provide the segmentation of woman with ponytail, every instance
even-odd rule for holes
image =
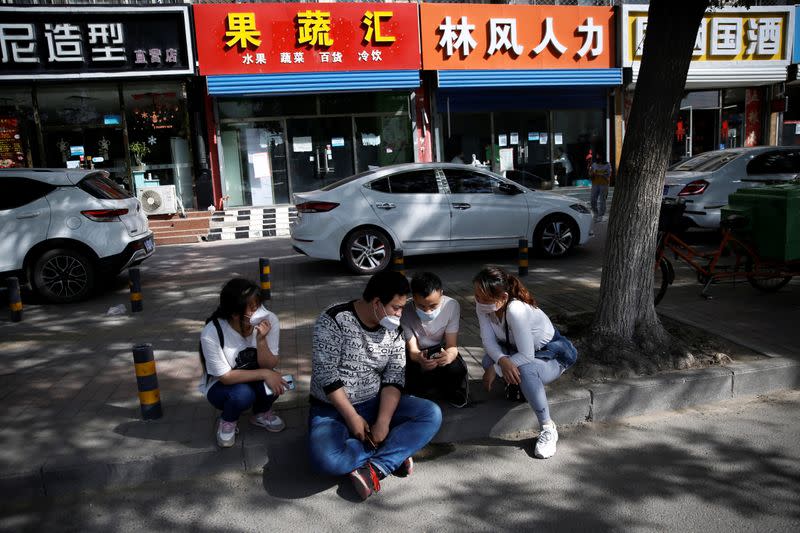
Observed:
[[[231,447],[235,442],[238,418],[246,410],[252,408],[251,423],[274,432],[284,430],[285,424],[271,409],[272,404],[288,385],[277,371],[279,346],[279,325],[277,317],[261,305],[260,287],[253,282],[239,277],[226,282],[221,291],[219,306],[207,320],[200,339],[200,354],[203,372],[199,389],[213,406],[222,411],[217,430],[217,442],[220,447]]]
[[[503,378],[509,387],[519,386],[536,415],[541,427],[535,448],[535,457],[546,459],[555,455],[558,436],[555,424],[550,417],[544,385],[554,381],[577,359],[577,353],[571,342],[560,335],[547,316],[537,305],[535,300],[518,278],[497,267],[487,267],[478,273],[473,280],[474,290],[481,337],[486,354],[483,359],[484,375],[483,379],[486,389],[490,389],[497,375]]]

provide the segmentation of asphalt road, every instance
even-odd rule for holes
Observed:
[[[612,424],[588,424],[561,429],[558,455],[547,461],[534,459],[530,435],[515,441],[492,440],[426,449],[427,458],[419,461],[411,479],[386,479],[381,494],[359,503],[348,481],[315,478],[296,456],[301,440],[292,449],[276,450],[263,477],[232,474],[53,501],[40,501],[30,507],[1,510],[0,529],[11,531],[293,531],[669,531],[800,531],[800,447],[799,390],[677,411],[631,418]]]

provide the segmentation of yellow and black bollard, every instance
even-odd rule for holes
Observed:
[[[129,269],[131,312],[141,312],[143,309],[140,272],[138,268]]]
[[[392,263],[391,270],[394,271],[399,272],[405,276],[404,254],[402,249],[398,249],[393,251],[392,256]]]
[[[8,299],[12,322],[20,322],[22,318],[23,305],[22,305],[19,279],[16,277],[10,277],[7,282],[8,284]]]
[[[271,273],[270,260],[267,258],[260,258],[259,263],[260,283],[262,300],[271,300]]]
[[[528,275],[528,268],[529,264],[528,259],[528,243],[527,239],[519,239],[518,262],[518,276],[524,276]]]
[[[162,418],[162,410],[160,398],[160,394],[152,344],[147,343],[133,346],[133,354],[142,418],[146,420]]]

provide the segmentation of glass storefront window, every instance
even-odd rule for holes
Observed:
[[[289,158],[291,171],[293,192],[300,192],[314,190],[354,174],[352,121],[350,117],[331,117],[327,118],[301,119],[287,119]]]
[[[48,86],[37,89],[37,96],[44,141],[45,162],[47,167],[102,168],[111,172],[113,178],[120,183],[124,182],[126,169],[124,154],[123,133],[118,86],[114,84],[101,84],[87,85],[74,84],[61,86]]]
[[[0,168],[38,166],[39,157],[38,142],[35,124],[33,120],[33,110],[31,89],[9,87],[4,89],[0,95]]]
[[[449,117],[445,114],[440,115],[440,122],[443,126],[443,133],[442,154],[444,162],[465,163],[469,164],[475,162],[491,166],[492,161],[498,157],[493,154],[491,118],[489,113],[451,113]]]
[[[373,168],[413,161],[413,144],[411,136],[411,124],[407,116],[381,116],[379,117],[355,117],[355,125],[357,172],[361,172]]]
[[[495,145],[499,158],[493,169],[501,172],[514,170],[526,172],[546,179],[550,177],[551,158],[550,149],[551,144],[549,134],[547,113],[543,111],[521,111],[517,112],[500,112],[494,113],[495,136]]]
[[[290,96],[255,98],[221,98],[217,100],[220,119],[239,119],[265,117],[282,117],[296,115],[317,115],[316,95],[299,95],[297,96]]]
[[[289,202],[289,193],[287,173],[286,150],[281,122],[276,121],[267,121],[226,128],[222,133],[223,160],[222,164],[223,194],[228,196],[227,205],[232,207],[246,205],[269,205]]]
[[[560,186],[590,185],[588,171],[593,155],[598,153],[605,159],[607,142],[603,110],[555,110],[553,114],[553,133],[554,171]]]
[[[132,83],[123,85],[129,143],[131,154],[131,164],[135,188],[160,185],[174,185],[178,196],[185,207],[193,207],[193,176],[188,137],[188,126],[182,87],[179,82],[162,82],[160,83]]]
[[[743,146],[745,135],[745,88],[723,89],[722,115],[720,143],[721,147],[728,148],[735,148]]]

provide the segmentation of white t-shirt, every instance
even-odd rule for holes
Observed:
[[[404,308],[401,317],[401,325],[403,329],[403,337],[407,341],[416,336],[419,349],[424,349],[442,342],[446,333],[457,333],[459,329],[460,313],[460,306],[457,301],[447,296],[443,295],[440,302],[440,312],[434,319],[428,322],[422,322],[417,314],[413,301],[408,302]]]
[[[257,331],[254,329],[251,335],[245,338],[232,328],[226,319],[218,319],[224,338],[224,348],[221,347],[217,331],[212,321],[205,325],[201,333],[200,340],[209,378],[204,370],[198,388],[203,395],[207,395],[208,391],[217,382],[219,377],[231,371],[236,365],[237,355],[246,348],[256,348]],[[268,318],[271,328],[267,336],[267,346],[273,355],[279,356],[279,322],[277,316],[268,310]]]
[[[518,300],[512,300],[507,306],[504,321],[499,320],[494,313],[477,313],[479,321],[481,338],[486,353],[497,363],[502,356],[509,355],[503,353],[498,340],[506,341],[505,322],[508,321],[508,342],[516,346],[517,352],[510,355],[510,359],[517,367],[535,360],[535,352],[543,347],[552,340],[555,330],[550,320],[544,312],[540,309]]]

